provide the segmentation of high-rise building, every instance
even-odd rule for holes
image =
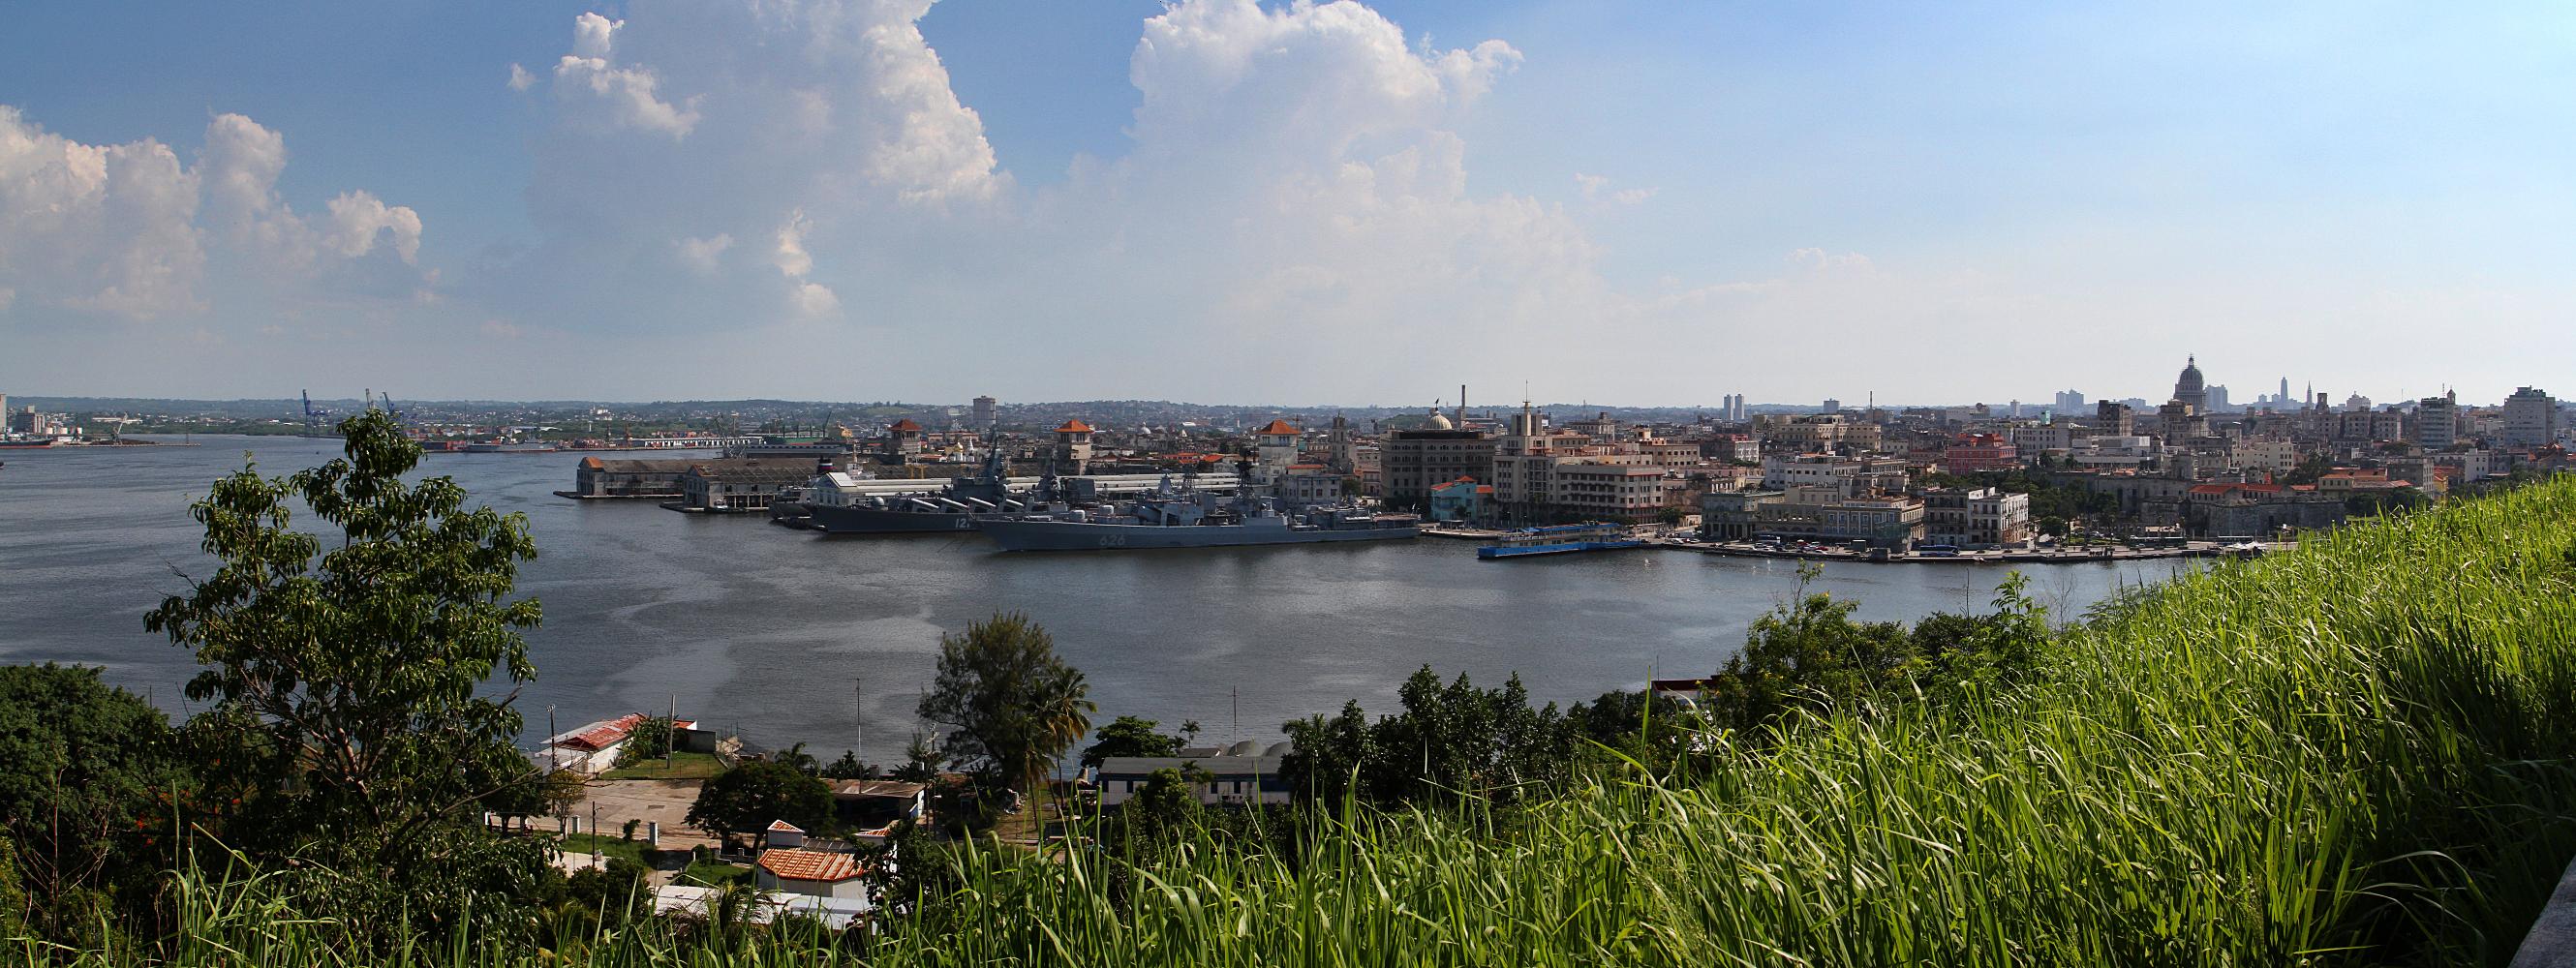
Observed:
[[[2212,385],[2206,388],[2206,396],[2207,406],[2203,413],[2226,412],[2232,406],[2228,389],[2225,385]]]
[[[1827,398],[1822,403],[1820,412],[1828,414],[1840,413],[1841,408],[1841,401],[1833,398]]]
[[[2107,436],[2124,437],[2131,436],[2134,431],[2134,416],[2131,408],[2123,403],[2108,400],[2097,403],[2096,422],[2096,433]]]
[[[2206,413],[2208,409],[2208,400],[2202,372],[2196,365],[2196,356],[2188,357],[2186,366],[2179,374],[2171,399],[2190,405],[2194,413]]]
[[[1434,410],[1421,428],[1391,432],[1383,441],[1380,455],[1386,502],[1393,507],[1416,508],[1425,506],[1430,490],[1468,476],[1482,483],[1493,479],[1496,442],[1481,431],[1458,428],[1452,420]]]
[[[2457,442],[2458,426],[2458,411],[2455,392],[2438,397],[2427,397],[2418,402],[2416,414],[2416,442],[2427,451],[2447,450]]]
[[[978,431],[988,430],[995,424],[997,417],[997,400],[988,395],[974,397],[972,404],[972,428]]]
[[[2520,388],[2503,402],[2503,427],[2500,438],[2504,446],[2520,449],[2546,446],[2555,442],[2558,435],[2558,403],[2545,392],[2526,386]]]
[[[2086,405],[2086,395],[2074,389],[2067,389],[2056,393],[2054,399],[2054,412],[2059,415],[2071,417],[2080,413]]]

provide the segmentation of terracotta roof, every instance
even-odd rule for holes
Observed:
[[[889,429],[896,432],[917,432],[922,430],[922,426],[908,418],[900,420],[894,424],[890,425]]]
[[[1255,431],[1256,435],[1283,435],[1294,436],[1302,433],[1299,429],[1282,419],[1274,419],[1271,423]]]
[[[640,724],[647,718],[641,713],[631,713],[613,720],[595,725],[564,741],[560,745],[571,748],[598,751],[625,739]]]
[[[1088,433],[1093,432],[1093,428],[1078,419],[1069,419],[1054,431],[1060,433]]]
[[[775,820],[766,829],[771,832],[803,832],[802,829],[781,819]]]
[[[861,872],[852,856],[847,854],[787,848],[773,848],[762,853],[756,861],[759,867],[784,880],[796,880],[833,882],[849,880],[860,876]]]

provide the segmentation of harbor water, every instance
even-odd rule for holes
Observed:
[[[1479,562],[1470,543],[1445,540],[1163,551],[1002,554],[974,534],[835,538],[773,526],[764,517],[675,514],[647,501],[571,501],[549,492],[571,486],[578,454],[428,454],[423,472],[453,476],[480,503],[527,516],[541,556],[523,569],[519,590],[542,601],[545,624],[528,635],[539,676],[518,699],[531,734],[545,729],[549,705],[559,725],[668,706],[771,747],[802,741],[827,759],[855,746],[872,762],[899,759],[942,635],[995,612],[1023,611],[1052,632],[1059,652],[1088,676],[1100,723],[1120,714],[1199,722],[1210,739],[1275,738],[1280,723],[1357,700],[1374,713],[1393,710],[1395,686],[1421,665],[1491,686],[1517,671],[1534,697],[1566,704],[1658,676],[1705,675],[1740,647],[1750,622],[1795,591],[1797,562],[1651,550]],[[0,663],[59,662],[106,666],[108,679],[183,714],[182,686],[197,670],[191,655],[144,628],[144,613],[213,569],[187,505],[253,453],[263,474],[283,474],[339,455],[336,439],[196,437],[193,446],[64,448],[7,454],[0,472]],[[1933,611],[1983,608],[2006,569],[1975,564],[1825,564],[1821,589],[1858,600],[1861,618],[1910,620]],[[2077,613],[2118,587],[2162,580],[2180,561],[2030,565],[2032,594],[2059,614]]]

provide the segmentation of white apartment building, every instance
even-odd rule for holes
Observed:
[[[2301,457],[2298,446],[2291,441],[2275,439],[2239,439],[2230,444],[2230,459],[2236,467],[2248,469],[2258,469],[2277,474],[2289,472],[2297,467]]]
[[[2547,446],[2556,442],[2560,431],[2557,402],[2544,392],[2527,386],[2520,388],[2505,400],[2503,407],[2503,424],[2499,439],[2504,446],[2516,449],[2526,449]]]
[[[1623,465],[1582,461],[1554,467],[1555,503],[1563,512],[1587,518],[1635,523],[1653,519],[1663,509],[1665,470],[1653,465]]]

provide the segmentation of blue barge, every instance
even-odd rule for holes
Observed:
[[[1592,551],[1617,550],[1643,547],[1646,542],[1628,537],[1625,527],[1615,524],[1594,522],[1590,523],[1521,529],[1504,535],[1491,545],[1479,547],[1476,552],[1480,560],[1488,560]]]

